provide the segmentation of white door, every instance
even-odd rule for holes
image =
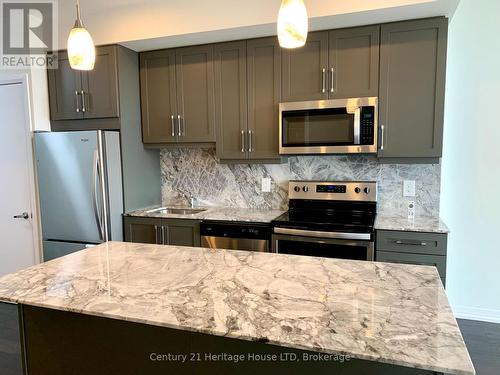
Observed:
[[[32,186],[32,176],[31,143],[29,129],[29,115],[25,83],[21,82],[5,83],[0,82],[0,242],[0,276],[25,268],[34,264],[36,259],[32,213],[33,202],[31,202]]]

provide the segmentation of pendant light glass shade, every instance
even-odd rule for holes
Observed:
[[[306,42],[308,31],[308,17],[306,8],[303,0],[282,0],[278,16],[277,27],[278,38],[281,47],[286,48],[296,48],[304,46]]]
[[[91,36],[88,31],[84,27],[80,17],[80,10],[78,0],[77,2],[77,18],[74,26],[70,32],[67,43],[67,52],[71,68],[77,70],[91,70],[94,68],[95,60],[95,47]]]

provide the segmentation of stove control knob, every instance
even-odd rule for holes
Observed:
[[[309,187],[307,186],[303,186],[303,188],[302,188],[304,192],[308,192],[309,191]]]
[[[358,187],[357,187],[354,189],[355,193],[359,194],[361,191],[362,190]]]
[[[369,187],[365,187],[364,189],[364,193],[367,194],[369,194],[371,190],[370,189]]]
[[[300,190],[301,190],[299,186],[295,186],[294,189],[295,192],[300,192]]]

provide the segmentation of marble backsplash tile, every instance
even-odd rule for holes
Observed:
[[[187,201],[183,194],[193,194],[202,205],[211,205],[233,207],[271,209],[287,209],[287,198],[288,180],[361,180],[378,182],[378,211],[388,215],[405,215],[408,198],[402,197],[402,185],[404,179],[416,180],[416,198],[410,198],[416,201],[416,214],[421,216],[428,215],[437,216],[439,212],[441,166],[425,164],[381,164],[374,156],[358,155],[300,156],[289,157],[281,164],[262,165],[258,164],[219,164],[215,156],[215,151],[211,149],[163,149],[161,153],[162,197],[163,205],[185,205]],[[269,194],[261,192],[261,177],[270,177],[272,181],[272,190]]]

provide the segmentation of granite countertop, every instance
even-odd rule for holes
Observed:
[[[125,216],[143,217],[162,218],[173,218],[180,219],[203,220],[232,221],[263,223],[269,223],[286,211],[280,210],[264,210],[260,209],[238,208],[208,207],[199,207],[200,209],[204,209],[205,211],[195,214],[186,215],[180,214],[166,214],[158,212],[150,212],[163,206],[154,206],[125,213]]]
[[[330,353],[342,353],[356,358],[452,374],[471,375],[475,372],[436,269],[431,267],[298,256],[268,253],[109,242],[0,278],[0,300],[179,329],[248,340],[263,340],[279,346]]]
[[[377,214],[375,222],[375,230],[382,230],[409,231],[418,232],[441,233],[449,233],[449,230],[445,223],[438,217],[428,216],[417,216],[414,220],[410,220],[406,217],[394,216],[390,216],[382,214]]]

